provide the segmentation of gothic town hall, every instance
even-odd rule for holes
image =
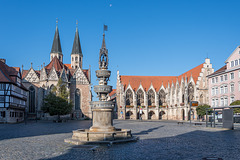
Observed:
[[[29,91],[27,109],[28,117],[37,117],[42,119],[49,118],[47,114],[44,114],[41,110],[43,103],[44,96],[48,94],[51,91],[52,87],[57,85],[59,79],[61,78],[66,85],[67,89],[70,93],[70,100],[73,104],[73,111],[70,117],[80,119],[86,117],[91,118],[91,109],[88,103],[92,100],[91,87],[91,80],[90,69],[82,69],[83,57],[78,30],[77,27],[73,44],[72,53],[68,55],[71,56],[71,64],[63,64],[63,55],[61,47],[59,32],[57,25],[56,28],[54,38],[50,55],[50,62],[47,66],[43,63],[41,70],[34,70],[31,64],[30,70],[23,70],[22,73],[23,80],[23,84]]]

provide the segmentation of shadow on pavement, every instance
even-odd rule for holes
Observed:
[[[13,124],[0,124],[0,140],[16,138],[28,137],[44,135],[56,134],[67,133],[72,133],[73,130],[80,129],[84,129],[89,128],[91,124],[91,120],[85,120],[79,121],[75,120],[77,121],[71,121],[60,123],[55,123],[51,121],[28,121],[28,123],[27,124],[23,123]]]
[[[74,147],[68,150],[67,153],[61,155],[53,158],[49,158],[48,160],[79,159],[131,159],[148,159],[179,160],[187,159],[192,160],[201,160],[207,157],[216,157],[226,159],[239,159],[239,146],[240,148],[239,132],[231,131],[203,131],[198,130],[190,132],[171,137],[165,137],[161,138],[149,139],[140,140],[136,142],[123,144],[115,144],[110,147],[102,146],[94,147],[97,149],[93,150],[88,148],[83,148],[79,147],[78,149],[74,148]],[[161,134],[161,129],[158,133]],[[154,127],[152,131],[156,130]]]

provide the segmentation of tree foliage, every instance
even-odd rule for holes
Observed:
[[[200,105],[196,108],[197,114],[198,115],[202,118],[205,114],[206,116],[206,109],[210,108],[210,106],[206,104],[202,105]]]
[[[236,105],[240,105],[240,100],[237,100],[233,102],[229,105],[231,106]],[[234,108],[233,112],[236,113],[240,113],[240,108]]]
[[[58,115],[58,120],[60,120],[60,115],[65,115],[71,113],[73,105],[68,101],[69,93],[66,88],[66,86],[60,78],[58,82],[57,86],[54,86],[47,96],[44,99],[44,104],[42,108],[42,109],[45,113],[49,113],[51,116],[54,115]]]

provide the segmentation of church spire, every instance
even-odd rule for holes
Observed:
[[[70,54],[78,54],[82,56],[82,53],[80,41],[78,30],[78,27],[76,27],[75,37],[74,40],[73,44],[72,53]]]
[[[52,46],[51,53],[57,53],[62,54],[62,51],[60,41],[59,33],[58,29],[58,25],[57,23],[56,28],[54,38]],[[58,21],[57,22],[58,24]]]
[[[63,57],[61,46],[59,34],[58,27],[58,18],[56,21],[56,28],[53,42],[51,51],[50,56],[50,60],[52,61],[54,57],[57,57],[62,63]]]

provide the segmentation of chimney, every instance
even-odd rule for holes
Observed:
[[[6,59],[0,58],[0,61],[4,63],[5,64],[6,63]]]

